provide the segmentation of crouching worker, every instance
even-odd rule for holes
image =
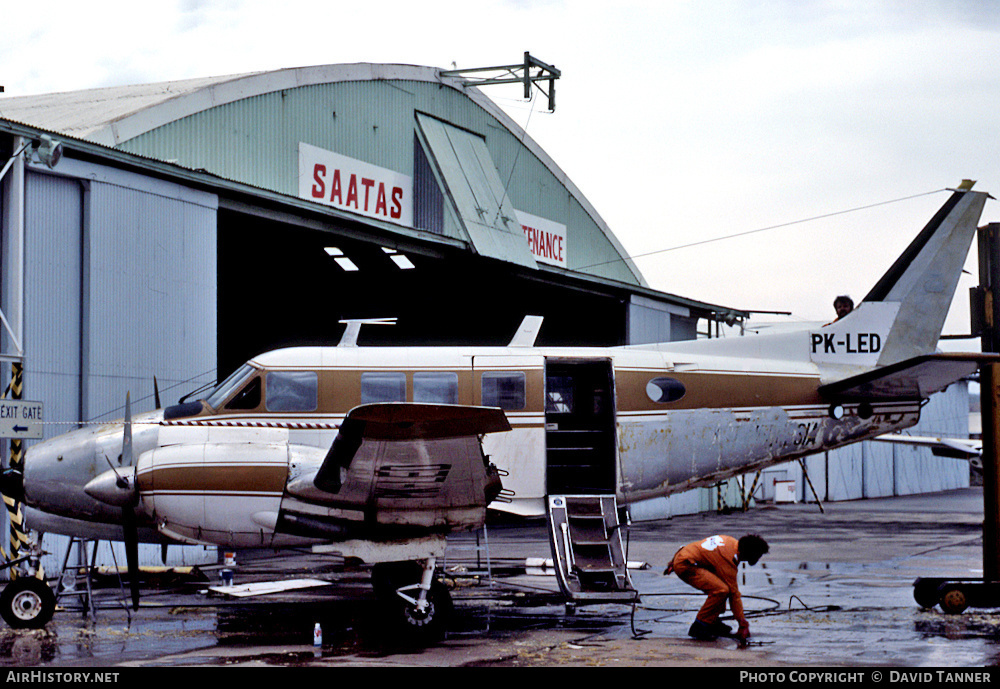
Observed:
[[[725,610],[727,599],[738,626],[737,637],[744,643],[750,635],[749,624],[745,617],[737,581],[738,565],[743,562],[753,565],[770,549],[765,540],[756,535],[746,535],[738,540],[726,535],[718,535],[683,546],[673,557],[664,574],[675,573],[686,583],[708,595],[689,631],[689,635],[700,640],[711,640],[721,636],[732,636],[732,630],[718,619]]]

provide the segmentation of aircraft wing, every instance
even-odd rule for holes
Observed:
[[[490,484],[494,479],[484,473],[488,468],[477,436],[511,430],[504,411],[497,408],[411,403],[380,403],[356,407],[345,418],[331,447],[313,480],[315,487],[324,492],[360,499],[359,488],[378,499],[420,500],[424,498],[436,505],[473,500],[482,495],[483,483]],[[487,484],[487,503],[492,500]]]
[[[972,353],[966,354],[941,353],[916,357],[841,380],[820,386],[819,391],[824,398],[837,400],[870,401],[906,399],[910,400],[923,399],[976,372],[982,363],[997,363],[1000,359],[997,355]]]

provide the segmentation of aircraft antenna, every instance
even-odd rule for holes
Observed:
[[[357,342],[360,331],[362,325],[395,325],[397,320],[394,316],[390,318],[358,319],[345,319],[338,322],[347,326],[337,347],[358,347]]]

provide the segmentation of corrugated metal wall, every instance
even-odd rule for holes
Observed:
[[[166,404],[216,376],[217,275],[216,197],[137,175],[66,159],[59,165],[59,175],[28,172],[26,183],[26,267],[25,398],[44,402],[46,437],[52,437],[84,423],[121,418],[126,392],[131,392],[134,412],[154,408],[153,375],[157,377]],[[53,554],[42,563],[50,571],[57,569],[68,539],[47,535],[43,546]],[[206,558],[204,548],[172,548],[172,561],[188,563]],[[159,564],[159,548],[143,547],[141,555],[144,564]]]
[[[197,385],[184,382],[197,375],[201,382],[215,378],[217,311],[216,209],[211,198],[206,205],[179,199],[171,187],[141,190],[107,183],[92,183],[90,192],[89,263],[90,299],[85,312],[87,333],[85,365],[89,375],[85,412],[88,421],[121,416],[125,391],[131,391],[133,400],[147,401],[136,408],[153,408],[153,376],[157,377],[162,390],[173,393],[165,399],[172,401]]]
[[[47,438],[73,429],[81,418],[81,322],[83,250],[82,246],[84,194],[82,184],[76,180],[44,175],[28,175],[25,191],[26,222],[25,273],[26,309],[24,338],[26,349],[24,399],[44,401],[45,431]]]

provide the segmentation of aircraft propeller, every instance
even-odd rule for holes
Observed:
[[[138,529],[135,509],[139,500],[133,456],[132,428],[130,398],[127,393],[125,409],[124,430],[121,463],[125,466],[131,468],[131,475],[123,475],[108,461],[110,469],[94,478],[84,487],[84,491],[92,497],[108,504],[120,507],[122,512],[123,538],[133,609],[137,610],[139,605],[138,566]]]
[[[135,507],[138,503],[139,495],[135,482],[136,477],[133,459],[133,453],[130,400],[127,392],[124,426],[124,435],[122,453],[122,461],[127,466],[133,467],[131,494],[130,499],[122,506],[123,518],[123,530],[127,569],[129,577],[133,610],[138,610],[139,605],[138,564],[138,534],[135,511]]]

